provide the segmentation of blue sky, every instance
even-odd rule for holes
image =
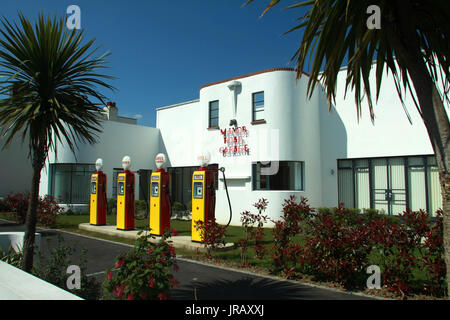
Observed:
[[[96,38],[96,45],[103,45],[99,52],[110,51],[108,74],[119,78],[110,83],[118,89],[114,92],[102,91],[112,101],[116,102],[121,115],[140,118],[137,124],[155,126],[156,108],[198,98],[200,87],[204,84],[273,67],[294,67],[288,63],[298,47],[301,37],[301,32],[282,35],[286,31],[297,24],[296,19],[305,13],[305,9],[282,10],[294,1],[283,1],[271,10],[262,19],[260,16],[269,0],[256,0],[250,5],[242,7],[245,0],[134,0],[121,1],[117,0],[85,0],[81,1],[49,0],[4,0],[0,9],[0,14],[10,20],[16,20],[18,10],[33,21],[39,13],[64,15],[69,5],[78,5],[81,10],[81,27],[86,31],[86,39]]]

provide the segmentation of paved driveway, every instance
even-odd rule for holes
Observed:
[[[364,300],[369,298],[306,285],[289,281],[284,281],[238,271],[220,268],[184,259],[178,258],[179,271],[173,274],[180,283],[180,287],[172,291],[172,298],[176,300],[192,300],[196,298],[200,300],[288,300],[292,299],[315,300]],[[102,282],[105,277],[105,269],[113,267],[115,258],[121,253],[126,252],[131,249],[130,245],[113,242],[55,230],[37,230],[42,234],[41,249],[44,254],[48,254],[49,250],[57,245],[58,234],[64,238],[64,245],[74,246],[77,250],[72,259],[74,265],[78,262],[83,248],[88,249],[85,257],[88,261],[87,272]],[[0,220],[0,231],[23,231],[25,226]]]

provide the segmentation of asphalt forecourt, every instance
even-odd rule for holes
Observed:
[[[179,287],[171,291],[172,299],[177,300],[279,300],[295,299],[316,300],[349,300],[374,299],[364,295],[347,293],[332,289],[324,288],[281,279],[274,277],[258,275],[248,272],[215,266],[178,257],[177,262],[179,270],[173,274],[180,283]],[[79,261],[83,249],[88,250],[84,256],[87,261],[87,273],[102,282],[106,276],[105,270],[114,266],[115,259],[119,254],[127,252],[133,247],[132,245],[106,240],[55,229],[44,229],[38,228],[37,232],[41,233],[41,250],[45,256],[58,242],[58,235],[62,236],[64,245],[76,248],[76,253],[70,258],[74,262]],[[26,226],[0,219],[0,232],[11,231],[24,231]]]

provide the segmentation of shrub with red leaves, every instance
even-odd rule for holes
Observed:
[[[445,263],[443,258],[442,221],[442,211],[438,211],[433,225],[430,215],[423,210],[415,211],[407,210],[398,216],[399,223],[387,216],[375,215],[369,218],[359,215],[355,215],[341,205],[331,213],[319,213],[309,221],[310,231],[305,238],[305,244],[300,250],[298,262],[300,271],[315,276],[318,280],[335,281],[348,288],[365,288],[367,277],[366,270],[369,265],[375,264],[380,267],[382,274],[382,284],[389,289],[402,296],[418,293],[439,296],[445,296],[446,292],[445,271]],[[276,228],[281,228],[280,222]]]
[[[14,214],[13,216],[15,220],[21,224],[24,224],[26,219],[27,210],[29,202],[29,193],[23,194],[25,193],[18,193],[16,194],[9,194],[6,199],[5,201],[7,208],[8,206],[8,211],[12,212]]]
[[[44,198],[40,197],[37,210],[38,222],[42,224],[47,227],[54,227],[56,224],[56,220],[62,209],[57,202],[53,196],[49,195],[45,195]]]
[[[56,223],[56,219],[61,210],[61,208],[58,204],[54,197],[50,195],[46,195],[45,197],[39,197],[38,202],[37,213],[37,221],[43,225],[47,227],[53,227]],[[10,194],[5,201],[8,207],[9,211],[13,212],[15,220],[19,222],[20,224],[24,224],[26,220],[26,216],[29,203],[29,193],[19,193],[15,194]]]
[[[239,240],[238,245],[241,249],[241,261],[242,265],[248,265],[248,260],[247,253],[251,243],[254,243],[253,248],[255,251],[255,255],[258,259],[262,259],[264,257],[266,250],[265,246],[260,242],[264,236],[264,230],[263,228],[269,217],[261,214],[266,210],[268,203],[267,199],[261,198],[253,206],[258,209],[258,214],[253,214],[247,211],[241,213],[241,222],[244,229],[244,238]]]
[[[200,235],[201,241],[204,245],[207,251],[207,257],[211,258],[211,252],[217,248],[221,245],[225,245],[225,241],[224,239],[225,235],[226,227],[221,226],[217,223],[215,218],[212,219],[205,222],[201,220],[195,221],[195,228],[200,231]]]
[[[290,196],[283,205],[283,215],[281,220],[276,221],[272,221],[274,224],[273,232],[274,238],[274,244],[272,256],[273,265],[274,267],[272,271],[277,273],[282,271],[286,276],[290,277],[296,269],[297,263],[301,249],[299,245],[294,242],[294,238],[302,231],[301,222],[310,219],[312,213],[312,209],[307,203],[307,198],[302,197],[298,204],[295,200],[295,196]]]

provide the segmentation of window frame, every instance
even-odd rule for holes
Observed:
[[[219,113],[220,107],[219,100],[213,100],[208,103],[208,128],[219,128]],[[214,110],[212,110],[212,105],[215,103],[217,103],[217,117],[212,117],[212,111],[216,111]],[[213,125],[212,120],[217,120],[217,124]]]
[[[267,177],[265,179],[269,185],[269,188],[257,188],[257,176],[258,164],[260,164],[259,168],[263,165],[261,161],[252,162],[252,191],[267,191],[272,192],[270,191],[300,192],[305,192],[305,162],[298,160],[288,160],[284,161],[278,161],[280,164],[283,163],[287,166],[291,163],[300,163],[300,177],[299,175],[300,183],[300,189],[291,189],[287,188],[277,189],[270,189],[270,179],[271,175],[261,175],[259,172],[259,179],[260,181],[262,176]],[[266,164],[263,166],[267,166],[270,164]],[[295,186],[295,180],[294,183]]]
[[[251,124],[257,124],[266,123],[265,116],[265,92],[264,90],[252,93],[252,120]],[[261,112],[263,113],[263,117],[261,119],[257,119],[254,115]],[[262,100],[256,100],[256,96],[259,94],[262,94]],[[262,106],[257,106],[257,104],[262,102]]]

